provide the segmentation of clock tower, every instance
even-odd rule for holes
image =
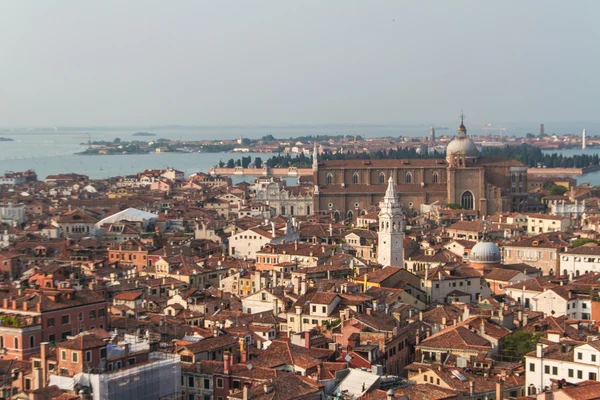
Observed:
[[[403,215],[399,204],[397,195],[392,177],[388,179],[388,186],[384,198],[379,204],[380,209],[379,216],[378,247],[378,263],[384,267],[391,266],[398,266],[403,267],[403,241],[404,237],[403,228]]]

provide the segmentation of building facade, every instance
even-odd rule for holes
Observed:
[[[313,170],[315,187],[314,202],[315,212],[329,213],[338,218],[353,218],[368,213],[384,195],[390,178],[394,181],[400,204],[405,215],[417,215],[422,205],[431,204],[435,202],[460,204],[466,210],[478,210],[483,216],[499,212],[516,211],[523,208],[527,197],[527,166],[513,159],[498,157],[481,157],[476,145],[467,135],[467,129],[461,121],[457,136],[447,146],[446,159],[331,160],[319,162]]]

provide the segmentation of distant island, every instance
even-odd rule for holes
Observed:
[[[138,133],[134,133],[133,136],[138,136],[138,137],[142,136],[144,137],[155,136],[157,135],[152,133],[146,132],[136,132]]]
[[[0,142],[5,142],[14,141],[14,139],[10,138],[0,137]]]

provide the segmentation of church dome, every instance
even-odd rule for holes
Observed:
[[[479,241],[472,249],[470,258],[471,262],[482,263],[501,263],[501,253],[499,247],[493,243],[488,241]]]
[[[454,155],[463,155],[466,157],[475,157],[475,158],[479,156],[479,151],[477,147],[473,141],[469,138],[465,136],[459,136],[452,140],[448,145],[446,151],[447,156]]]

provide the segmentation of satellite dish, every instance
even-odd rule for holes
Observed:
[[[252,370],[253,367],[252,364],[248,364],[247,367],[248,370]]]
[[[348,355],[346,355],[345,360],[346,362],[350,362],[352,359],[352,357]]]

